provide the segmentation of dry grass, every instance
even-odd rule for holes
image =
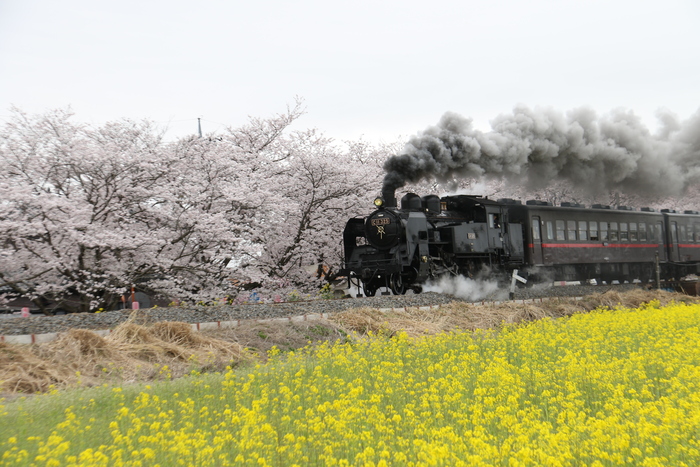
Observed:
[[[149,326],[138,325],[131,320],[120,325],[108,337],[102,337],[92,331],[73,329],[62,335],[56,340],[45,344],[25,345],[0,344],[0,389],[4,394],[45,392],[51,389],[77,385],[90,386],[106,383],[118,383],[175,378],[194,371],[214,371],[224,369],[227,365],[239,363],[247,358],[240,345],[211,337],[192,330],[188,323],[164,322]]]
[[[561,317],[602,307],[623,306],[633,308],[652,300],[659,300],[663,305],[672,301],[700,302],[700,298],[659,291],[639,290],[624,293],[610,292],[587,296],[582,300],[560,299],[537,303],[520,304],[508,302],[497,305],[477,306],[456,302],[436,310],[425,311],[416,309],[399,312],[383,313],[375,309],[363,308],[335,314],[327,321],[288,323],[244,323],[240,327],[202,332],[193,331],[188,323],[162,322],[148,326],[140,323],[138,314],[119,326],[107,338],[90,331],[73,329],[51,343],[28,345],[13,345],[0,343],[0,391],[5,395],[45,392],[55,387],[90,386],[106,383],[121,385],[128,382],[175,378],[194,371],[219,371],[228,365],[251,361],[264,361],[270,348],[275,345],[283,351],[300,348],[312,343],[345,339],[348,335],[372,333],[390,335],[402,330],[413,336],[430,335],[457,329],[466,330],[496,328],[502,324]]]
[[[295,322],[289,323],[257,323],[253,321],[241,323],[238,327],[209,331],[205,331],[207,335],[227,341],[233,341],[239,343],[249,354],[254,355],[261,361],[265,361],[267,357],[267,352],[274,346],[283,351],[287,351],[301,348],[310,344],[316,344],[326,341],[334,341],[347,338],[347,333],[341,326],[325,320],[321,321]]]
[[[404,331],[411,336],[423,336],[460,329],[467,330],[496,328],[503,323],[509,324],[546,318],[557,318],[591,310],[602,306],[612,308],[619,306],[634,308],[653,300],[659,300],[662,305],[674,301],[700,302],[699,298],[661,291],[650,291],[640,289],[623,293],[611,292],[590,295],[580,300],[576,300],[568,298],[554,299],[540,303],[523,303],[506,302],[496,305],[473,305],[462,302],[454,302],[437,310],[426,311],[415,309],[385,313],[369,308],[355,309],[333,315],[331,321],[344,329],[362,334],[372,333],[392,335],[399,331]]]

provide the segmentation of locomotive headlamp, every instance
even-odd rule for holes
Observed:
[[[384,201],[381,197],[377,197],[374,201],[374,205],[377,207],[382,207],[384,203]]]

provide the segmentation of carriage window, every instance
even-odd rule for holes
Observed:
[[[679,239],[681,242],[685,242],[686,240],[686,226],[682,225],[680,225],[679,228]]]
[[[648,240],[647,239],[646,223],[639,223],[639,240],[644,241]]]
[[[568,240],[576,240],[576,221],[570,220],[568,221],[567,222],[567,236]]]
[[[618,239],[618,226],[617,222],[613,222],[609,223],[609,237],[611,241],[617,241]]]
[[[677,227],[677,223],[672,221],[671,228],[672,243],[676,244],[678,241]]]
[[[579,240],[588,240],[588,236],[587,223],[586,221],[578,221],[578,236]]]
[[[626,223],[620,223],[620,240],[623,241],[628,241],[629,238],[628,233],[628,224]]]
[[[597,222],[595,221],[591,221],[589,222],[590,234],[590,240],[595,241],[599,240]]]
[[[565,222],[562,220],[556,220],[556,240],[561,240],[561,241],[565,240]]]
[[[662,242],[663,234],[663,230],[662,223],[660,222],[658,222],[656,226],[656,231],[654,239],[655,240],[658,242]]]
[[[607,241],[609,237],[608,236],[608,223],[606,222],[601,222],[600,225],[600,240],[603,241]]]
[[[637,223],[630,223],[629,226],[630,236],[630,240],[632,241],[636,241],[638,240]]]
[[[547,239],[550,240],[554,240],[553,225],[551,221],[547,221]]]

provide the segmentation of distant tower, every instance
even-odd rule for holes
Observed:
[[[198,133],[200,138],[202,137],[201,122],[201,118],[198,118]]]

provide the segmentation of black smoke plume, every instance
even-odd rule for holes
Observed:
[[[681,121],[671,113],[661,111],[657,116],[661,124],[660,130],[653,135],[631,111],[617,110],[600,119],[591,109],[576,109],[565,114],[549,109],[531,109],[518,105],[511,114],[501,115],[491,122],[492,131],[484,132],[474,129],[471,120],[454,113],[446,113],[436,125],[411,138],[401,153],[388,159],[383,166],[386,171],[383,191],[392,192],[407,183],[434,178],[441,182],[459,178],[488,178],[505,177],[517,184],[532,187],[544,187],[554,180],[568,180],[574,187],[592,192],[615,189],[639,195],[680,196],[691,183],[700,177],[700,111],[686,121]]]

